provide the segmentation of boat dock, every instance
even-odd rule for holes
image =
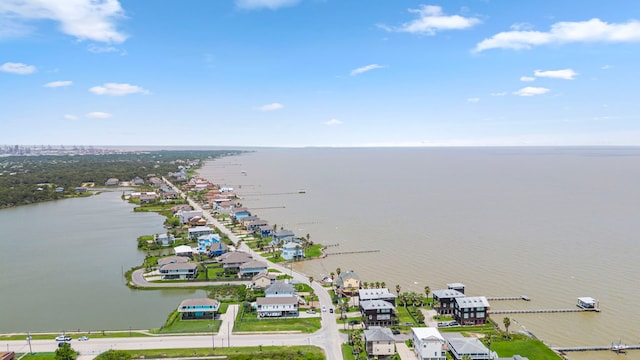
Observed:
[[[380,250],[363,250],[359,251],[351,251],[337,252],[325,253],[325,255],[339,255],[352,254],[369,253],[380,252]]]
[[[632,345],[612,344],[613,345],[599,346],[589,346],[567,347],[552,347],[552,350],[562,353],[569,352],[598,351],[611,351],[618,352],[622,353],[628,350],[640,350],[640,344],[636,345]]]
[[[599,312],[600,310],[596,308],[589,309],[579,308],[571,308],[569,309],[534,309],[512,310],[490,310],[486,312],[489,314],[515,314],[536,313],[559,313],[582,312]]]
[[[521,296],[517,296],[497,297],[487,297],[487,300],[490,301],[503,301],[518,300],[531,301],[531,300],[528,296],[522,295]]]

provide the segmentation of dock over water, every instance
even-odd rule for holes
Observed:
[[[612,351],[622,353],[626,352],[628,350],[640,350],[640,344],[634,345],[611,344],[613,345],[599,346],[589,346],[567,347],[552,347],[553,350],[561,353],[570,352],[595,351]]]
[[[486,312],[489,314],[515,314],[536,313],[558,313],[581,312],[599,312],[600,310],[596,308],[587,309],[581,308],[570,308],[568,309],[533,309],[511,310],[490,310]]]
[[[518,296],[514,296],[494,297],[487,297],[487,300],[490,301],[505,301],[520,300],[529,301],[531,300],[528,296],[522,295]]]

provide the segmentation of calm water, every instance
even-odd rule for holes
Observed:
[[[640,251],[636,243],[640,232],[640,148],[600,149],[503,148],[499,149],[269,149],[217,160],[206,165],[200,173],[212,181],[237,186],[243,203],[264,219],[324,244],[340,244],[329,251],[381,250],[377,253],[333,256],[300,264],[299,269],[317,278],[338,268],[355,270],[365,282],[383,281],[392,288],[399,283],[404,291],[422,291],[425,285],[438,290],[450,282],[464,282],[470,295],[503,296],[528,295],[533,301],[492,302],[493,309],[556,308],[574,308],[578,296],[592,296],[600,301],[601,313],[536,314],[512,316],[512,331],[527,329],[552,346],[605,345],[620,341],[629,344],[640,344],[640,311],[636,305],[640,295]],[[573,354],[570,359],[618,359],[618,354],[602,352]],[[640,359],[640,351],[627,354],[626,359]],[[298,189],[306,189],[306,194],[297,194]]]
[[[0,210],[0,302],[0,332],[94,330],[152,328],[161,326],[169,313],[186,297],[205,297],[204,293],[187,290],[130,290],[125,284],[123,272],[142,263],[145,254],[136,249],[137,236],[162,232],[164,218],[154,213],[133,213],[133,206],[120,199],[121,192],[117,191],[86,198],[71,199]]]

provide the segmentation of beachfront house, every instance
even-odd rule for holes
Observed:
[[[160,258],[156,261],[159,267],[172,263],[188,263],[189,259],[185,257],[177,256],[170,256],[166,257]]]
[[[198,239],[200,236],[211,235],[215,234],[215,230],[207,226],[194,226],[196,227],[189,228],[188,231],[188,235],[189,239]]]
[[[159,273],[161,274],[162,280],[174,280],[178,279],[183,280],[191,280],[197,278],[197,264],[188,262],[186,263],[179,263],[170,263],[165,265],[159,266]]]
[[[230,252],[222,255],[217,258],[217,261],[222,264],[225,272],[230,273],[228,272],[234,273],[238,272],[241,265],[248,262],[253,260],[251,256],[244,252],[235,251],[237,252]]]
[[[231,216],[234,220],[239,222],[243,218],[251,215],[250,211],[248,209],[241,207],[237,207],[239,208],[233,208],[231,212]]]
[[[412,339],[414,352],[419,360],[446,360],[447,344],[445,340],[436,327],[421,327],[419,328],[412,328]]]
[[[288,260],[298,260],[304,258],[304,250],[300,243],[294,242],[288,242],[282,246],[282,253],[281,255],[283,259]]]
[[[489,360],[495,357],[487,347],[476,337],[467,337],[457,334],[449,334],[446,339],[450,353],[455,360],[461,360],[466,357],[473,360]]]
[[[295,237],[295,236],[294,232],[285,229],[281,229],[274,232],[272,235],[273,241],[272,239],[271,245],[278,245],[292,241],[294,241]]]
[[[358,300],[361,301],[376,300],[380,300],[388,302],[393,305],[395,305],[396,295],[389,292],[388,288],[376,288],[372,289],[358,289]]]
[[[465,293],[465,285],[462,283],[457,282],[455,283],[449,283],[447,284],[447,288],[450,290],[454,290],[458,291],[463,294]]]
[[[184,245],[179,245],[181,246],[174,247],[174,252],[176,256],[192,257],[193,255],[193,250],[190,246]]]
[[[115,178],[110,178],[103,184],[106,186],[115,186],[119,184],[119,179]]]
[[[209,249],[212,245],[217,243],[221,243],[221,239],[219,235],[217,234],[206,234],[208,235],[203,235],[198,237],[197,243],[198,243],[196,251],[200,254],[209,254]]]
[[[439,289],[432,292],[433,299],[438,303],[435,309],[439,314],[444,315],[449,315],[454,313],[454,307],[455,299],[466,295],[456,290],[444,289]]]
[[[265,226],[260,226],[258,230],[259,230],[259,234],[264,238],[267,237],[271,237],[273,233],[273,227],[269,225],[263,225]]]
[[[265,292],[265,297],[287,297],[296,296],[296,289],[292,284],[280,281],[276,281],[276,282],[266,287]]]
[[[202,319],[215,319],[216,312],[219,308],[220,304],[217,300],[205,298],[200,298],[196,299],[186,299],[182,301],[178,308],[178,313],[181,313],[181,320]]]
[[[356,293],[360,288],[361,283],[360,278],[354,271],[346,271],[340,273],[336,280],[335,284],[338,292],[339,292],[345,295],[352,295]]]
[[[224,254],[228,251],[228,247],[224,242],[220,241],[219,242],[215,242],[209,246],[208,252],[207,253],[209,257],[216,257]]]
[[[294,296],[287,297],[261,297],[256,299],[256,305],[259,318],[268,317],[293,317],[298,316],[298,299]]]
[[[244,220],[243,224],[248,231],[253,232],[257,231],[261,226],[268,226],[268,222],[264,220],[262,220],[258,218],[258,219],[253,220],[248,222]]]
[[[145,182],[144,179],[138,176],[135,176],[131,181],[132,185],[138,186],[143,185],[144,185]]]
[[[383,300],[369,300],[360,302],[359,306],[363,320],[366,326],[389,326],[396,325],[398,321],[397,318],[397,312],[395,306]]]
[[[277,276],[275,273],[271,273],[267,270],[263,270],[252,278],[252,287],[255,288],[263,289],[270,285],[275,283]]]
[[[454,307],[454,318],[460,325],[480,325],[486,323],[487,316],[487,312],[490,308],[490,305],[487,299],[483,295],[478,297],[459,297],[455,298]]]
[[[183,224],[187,224],[191,218],[195,217],[196,216],[202,217],[203,215],[203,211],[201,210],[180,210],[174,214],[174,216],[179,218],[181,223]]]
[[[154,237],[154,242],[159,245],[162,246],[169,246],[175,242],[175,236],[172,234],[163,233],[165,234],[155,234]]]
[[[238,273],[239,277],[252,277],[264,270],[267,270],[268,266],[267,264],[261,261],[255,260],[251,260],[240,265],[238,269]]]
[[[374,358],[383,359],[392,356],[396,354],[395,341],[396,341],[395,337],[390,329],[377,326],[372,326],[365,330],[364,331],[365,350],[369,358]]]

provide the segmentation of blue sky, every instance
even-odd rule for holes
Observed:
[[[640,78],[640,8],[638,0],[602,1],[510,0],[429,1],[349,0],[154,0],[1,0],[0,9],[0,144],[278,146],[432,146],[485,145],[640,145],[640,100],[637,89]]]

